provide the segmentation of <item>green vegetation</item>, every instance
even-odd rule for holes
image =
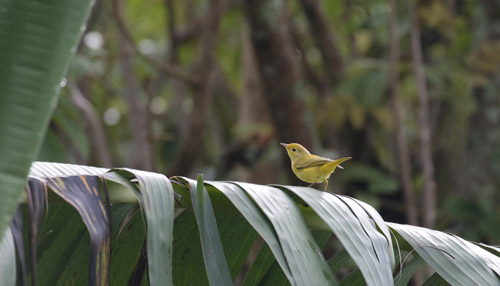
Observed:
[[[134,0],[78,1],[0,0],[0,201],[0,285],[150,285],[500,285],[500,250],[492,245],[500,243],[499,189],[500,155],[500,76],[500,5],[495,1],[306,0],[280,1],[169,0],[145,2]],[[291,173],[290,162],[279,142],[300,143],[313,153],[330,158],[353,157],[330,177],[329,194],[308,188]]]

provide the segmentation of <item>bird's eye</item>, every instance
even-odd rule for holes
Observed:
[[[292,149],[293,152],[297,152],[296,151],[295,147],[294,149]]]

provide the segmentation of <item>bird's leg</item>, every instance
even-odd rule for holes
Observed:
[[[311,183],[308,187],[312,187],[315,183]]]
[[[328,185],[328,180],[325,180],[324,182],[325,186],[324,190],[326,193]]]

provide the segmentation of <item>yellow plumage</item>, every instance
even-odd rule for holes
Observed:
[[[301,180],[312,184],[324,182],[325,184],[325,192],[328,186],[328,180],[330,176],[335,170],[337,167],[342,168],[339,164],[352,158],[351,157],[347,157],[335,160],[330,159],[311,154],[308,150],[301,145],[296,143],[286,144],[281,142],[281,145],[285,147],[291,160],[291,166],[294,173]]]

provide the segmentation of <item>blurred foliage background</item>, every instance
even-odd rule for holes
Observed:
[[[500,3],[494,0],[471,1],[461,0],[392,1],[310,0],[286,1],[191,0],[181,1],[97,0],[77,54],[70,67],[66,82],[38,160],[64,162],[109,167],[128,167],[155,171],[171,176],[204,174],[206,179],[247,181],[264,184],[306,184],[296,180],[290,170],[289,161],[279,142],[300,142],[314,153],[331,158],[350,156],[354,158],[332,176],[330,191],[356,197],[376,207],[387,221],[412,223],[452,232],[466,239],[493,244],[500,243],[500,41]],[[429,154],[425,154],[421,131],[430,130]],[[409,220],[409,209],[416,211],[417,217]],[[419,68],[424,77],[418,78]]]

